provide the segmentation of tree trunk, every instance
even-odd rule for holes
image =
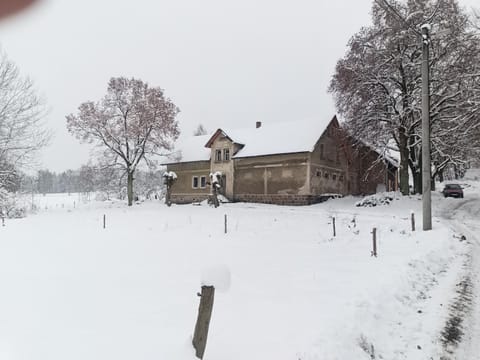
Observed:
[[[439,173],[438,174],[439,182],[443,182],[444,180],[444,172],[443,168],[437,172]]]
[[[134,176],[133,178],[134,172],[130,170],[127,170],[127,192],[128,206],[132,206],[133,200],[133,184]]]
[[[400,177],[400,190],[403,195],[409,195],[409,183],[408,164],[408,160],[409,156],[407,144],[407,137],[403,128],[399,128],[399,141],[400,163],[400,167],[399,171]]]
[[[213,309],[214,297],[215,290],[213,286],[202,286],[201,297],[198,314],[197,321],[195,327],[192,343],[196,351],[197,358],[202,359],[205,351],[211,315]]]
[[[423,192],[423,185],[422,170],[421,172],[422,166],[422,157],[421,152],[418,159],[418,163],[416,168],[412,166],[411,170],[413,175],[414,185],[414,193],[417,194],[422,194]]]
[[[218,191],[216,185],[216,183],[214,183],[212,189],[212,201],[215,208],[217,208],[219,205],[218,195]]]
[[[167,189],[165,197],[165,201],[166,205],[170,207],[171,205],[171,185],[169,184],[167,184]]]
[[[420,172],[419,169],[415,169],[414,176],[413,174],[414,186],[414,193],[417,194],[422,194],[423,190],[423,182],[421,170]]]
[[[454,166],[454,172],[455,180],[458,180],[460,177],[457,165],[456,164],[452,165]]]

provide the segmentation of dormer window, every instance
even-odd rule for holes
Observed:
[[[223,149],[223,157],[224,161],[229,161],[230,159],[230,151],[227,147],[227,149]]]

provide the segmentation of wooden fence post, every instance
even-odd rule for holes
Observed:
[[[415,216],[413,212],[411,214],[411,225],[412,231],[415,231]]]
[[[378,230],[374,227],[372,230],[372,237],[373,245],[373,249],[371,253],[371,256],[373,256],[377,257],[377,247],[376,230]]]
[[[103,227],[105,230],[106,226],[106,216],[104,213],[103,218]]]
[[[333,231],[333,237],[336,237],[336,230],[335,221],[335,217],[332,217]]]
[[[224,217],[224,233],[227,234],[227,214],[225,214]]]
[[[203,285],[201,289],[201,294],[196,294],[201,297],[200,302],[197,320],[195,327],[192,343],[195,349],[197,358],[202,359],[205,351],[211,315],[213,309],[214,297],[215,290],[214,286],[207,286]]]
[[[5,219],[2,215],[2,225],[4,228],[5,224]]]

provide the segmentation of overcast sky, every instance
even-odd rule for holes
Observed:
[[[326,92],[336,62],[345,52],[347,41],[361,26],[369,24],[372,0],[236,0],[84,0],[80,1],[44,0],[31,9],[0,23],[1,45],[11,60],[18,65],[22,73],[31,77],[51,108],[46,123],[56,133],[51,146],[43,152],[42,165],[56,172],[78,167],[88,161],[88,146],[82,145],[65,130],[65,115],[76,111],[81,102],[100,99],[105,93],[108,79],[114,75],[140,78],[154,86],[160,86],[181,110],[178,118],[182,133],[190,134],[201,122],[210,132],[221,126],[236,127],[254,126],[256,121],[272,122],[332,116],[335,112],[331,95]],[[463,5],[473,6],[479,0],[462,0]]]

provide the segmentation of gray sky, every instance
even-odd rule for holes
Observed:
[[[44,167],[57,171],[75,168],[88,161],[88,146],[81,146],[65,129],[65,115],[76,111],[81,102],[100,99],[105,93],[108,79],[113,76],[136,77],[162,88],[181,110],[178,118],[182,132],[190,135],[201,122],[210,132],[221,126],[245,127],[258,121],[271,122],[332,116],[335,112],[331,95],[326,92],[336,61],[344,54],[348,40],[361,26],[370,24],[371,0],[290,0],[134,0],[84,0],[80,1],[44,0],[26,12],[0,23],[1,45],[11,60],[17,64],[23,73],[31,77],[51,109],[46,122],[56,134],[51,146],[45,150],[41,159]],[[463,5],[474,5],[479,0],[462,0]]]

